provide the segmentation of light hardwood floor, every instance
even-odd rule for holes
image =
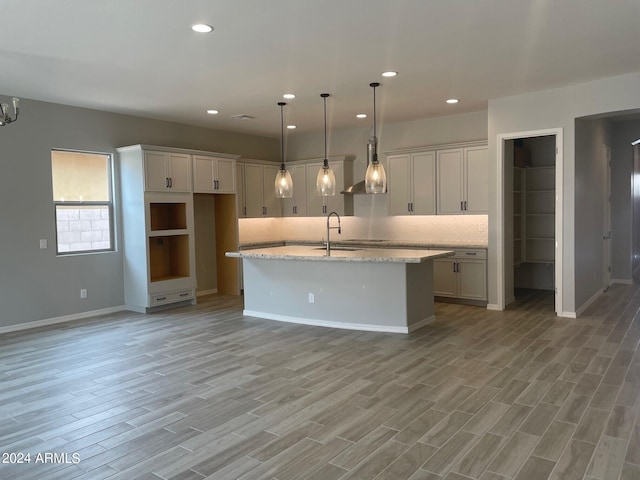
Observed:
[[[195,306],[152,315],[124,313],[0,336],[0,453],[31,453],[31,464],[0,464],[1,480],[104,479],[226,479],[331,480],[338,479],[449,480],[640,479],[640,353],[639,286],[615,285],[577,320],[555,318],[550,294],[529,294],[519,299],[516,306],[503,312],[450,304],[437,304],[437,322],[409,335],[367,333],[293,325],[242,317],[241,297],[211,296]],[[77,454],[79,464],[36,463],[38,453]]]

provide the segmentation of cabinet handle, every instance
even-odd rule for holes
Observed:
[[[162,301],[166,300],[166,297],[156,297],[157,302],[158,301]]]
[[[165,187],[168,188],[169,188],[169,178],[167,177],[165,177]]]
[[[243,206],[243,216],[246,216],[247,215],[247,211],[246,206]]]
[[[411,212],[411,203],[409,203],[408,202],[407,207],[408,212]]]
[[[464,210],[466,211],[468,210],[467,205],[467,201],[464,201]]]
[[[456,263],[454,262],[452,264],[454,274],[456,271]]]
[[[169,177],[169,188],[172,188],[172,179],[173,178]]]
[[[178,296],[183,297],[188,296],[191,294],[189,293],[182,293]]]
[[[477,254],[477,252],[466,252],[466,255],[472,256],[476,256]]]
[[[411,212],[414,212],[414,204],[412,201],[411,206]]]
[[[464,210],[464,203],[463,201],[459,202],[461,203],[461,207],[460,207],[463,212]]]
[[[219,186],[219,181],[217,180],[215,180],[215,188],[217,191],[220,187]]]

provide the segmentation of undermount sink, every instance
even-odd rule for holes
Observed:
[[[357,251],[361,250],[360,248],[348,247],[337,247],[331,246],[330,249],[332,251]],[[326,247],[316,247],[313,249],[318,250],[326,250]]]

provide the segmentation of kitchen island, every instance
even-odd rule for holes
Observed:
[[[435,319],[433,295],[433,259],[454,255],[452,251],[345,247],[333,247],[328,257],[324,247],[303,245],[291,245],[227,252],[228,257],[242,258],[244,286],[244,315],[287,322],[347,329],[399,333],[408,333],[421,327]]]

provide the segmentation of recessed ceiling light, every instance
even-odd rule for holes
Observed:
[[[191,26],[191,28],[194,32],[201,33],[209,33],[213,31],[213,27],[209,25],[205,24],[195,24]]]
[[[288,99],[294,99],[296,97],[295,94],[288,93],[283,95],[283,98]]]
[[[367,114],[361,113],[356,115],[357,118],[362,119],[367,118]]]
[[[295,125],[287,125],[287,129],[295,129],[298,127]]]
[[[387,72],[383,72],[382,75],[384,77],[394,77],[398,75],[398,72],[394,71],[385,71]]]
[[[460,100],[455,98],[451,98],[446,100],[446,103],[451,104],[457,104],[459,101]]]
[[[211,115],[215,115],[219,113],[219,111],[214,109],[208,109],[206,112],[206,113]]]

